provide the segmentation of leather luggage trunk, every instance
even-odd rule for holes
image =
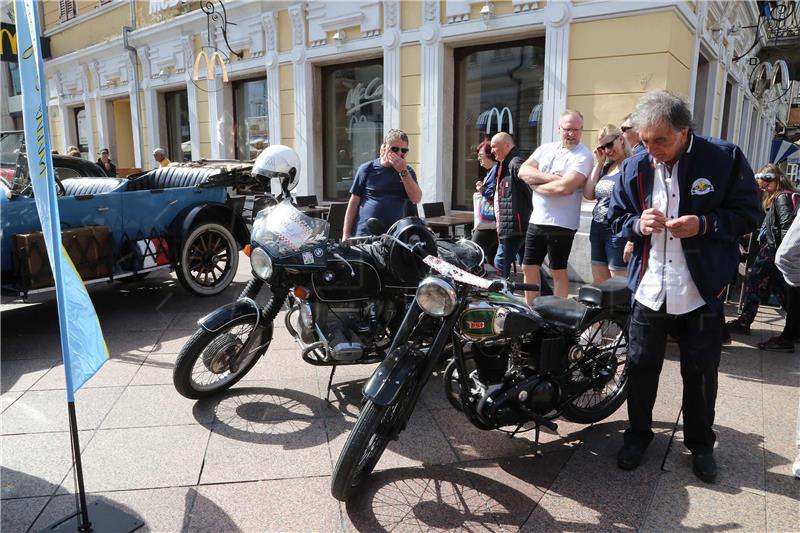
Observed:
[[[83,280],[87,280],[110,276],[113,265],[113,251],[111,229],[104,226],[87,226],[62,230],[62,242],[74,265]],[[14,263],[20,286],[26,290],[54,286],[54,281],[42,232],[14,235]]]

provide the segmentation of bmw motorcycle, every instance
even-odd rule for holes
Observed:
[[[353,245],[328,239],[328,222],[303,215],[292,203],[286,179],[282,179],[282,193],[257,215],[252,228],[249,254],[253,275],[236,302],[220,307],[198,321],[199,328],[180,351],[173,373],[173,385],[182,396],[192,399],[204,398],[226,390],[244,377],[268,349],[273,337],[273,324],[281,309],[286,307],[285,322],[287,329],[300,347],[302,359],[312,365],[331,367],[328,392],[337,366],[375,363],[383,360],[425,271],[417,263],[406,269],[392,269],[387,266],[402,260],[400,247],[390,240],[388,245],[376,237],[356,238]],[[471,241],[436,242],[428,230],[422,247],[435,256],[442,255],[469,270],[480,271],[484,260],[483,251]],[[420,244],[418,227],[426,227],[421,219],[410,217],[399,221],[390,230],[395,239]],[[264,306],[258,303],[258,295],[267,288],[270,296]]]
[[[426,383],[439,363],[447,345],[453,353],[443,372],[445,391],[452,405],[465,414],[472,424],[483,430],[510,429],[513,434],[532,424],[537,448],[540,426],[556,430],[553,420],[561,416],[575,422],[589,424],[605,419],[620,407],[626,399],[628,321],[631,297],[623,279],[612,279],[602,284],[582,286],[576,300],[543,295],[530,306],[513,295],[515,289],[537,291],[539,286],[479,277],[441,258],[430,256],[421,246],[395,243],[404,247],[407,262],[420,261],[430,268],[430,275],[422,280],[385,357],[363,389],[364,399],[360,415],[338,459],[332,478],[331,495],[345,502],[375,467],[387,445],[403,432]]]

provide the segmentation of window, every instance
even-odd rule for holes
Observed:
[[[77,145],[83,158],[89,159],[88,140],[89,136],[91,133],[87,119],[86,112],[84,107],[73,108],[74,128],[77,139]]]
[[[472,210],[472,196],[476,180],[482,179],[486,172],[477,162],[476,147],[486,139],[501,131],[511,133],[524,156],[530,153],[541,143],[541,124],[544,68],[544,38],[493,45],[456,49],[455,54],[455,69],[454,148],[452,206],[457,209]]]
[[[191,152],[191,144],[189,124],[188,96],[186,90],[165,93],[164,97],[165,99],[167,139],[167,145],[165,148],[168,154],[168,159],[175,162],[186,161],[190,161],[192,157]]]
[[[694,98],[694,105],[693,116],[696,128],[698,133],[704,134],[708,133],[705,122],[707,97],[710,71],[710,66],[708,61],[701,53],[698,58],[698,62],[696,82]]]
[[[265,77],[260,79],[238,81],[233,83],[235,128],[235,148],[236,158],[240,160],[248,160],[255,159],[261,151],[269,145],[269,134],[267,104],[267,86]]]
[[[355,174],[360,165],[377,157],[383,138],[383,67],[380,59],[353,64],[324,67],[322,71],[323,95],[323,124],[324,198],[329,199],[346,199]]]
[[[77,14],[77,9],[76,0],[59,0],[59,12],[60,22],[65,22],[74,18]]]
[[[736,102],[734,90],[734,85],[730,77],[726,80],[726,88],[724,100],[720,137],[731,142],[733,139],[734,123],[735,121],[733,116],[731,116],[731,107],[735,105]]]
[[[739,130],[738,145],[746,155],[748,152],[748,144],[747,129],[749,116],[751,108],[751,104],[749,99],[745,97],[742,107],[742,113]]]
[[[17,96],[21,94],[21,86],[19,68],[17,61],[11,61],[6,63],[8,66],[11,82],[10,90],[8,96]]]

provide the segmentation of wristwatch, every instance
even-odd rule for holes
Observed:
[[[409,173],[407,169],[404,169],[398,173],[402,177],[406,177],[410,174]]]

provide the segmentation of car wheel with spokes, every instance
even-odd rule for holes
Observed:
[[[210,296],[220,293],[230,285],[237,271],[239,258],[237,242],[231,232],[223,226],[214,222],[207,222],[196,226],[190,231],[181,248],[176,273],[180,282],[189,291],[200,296]]]

